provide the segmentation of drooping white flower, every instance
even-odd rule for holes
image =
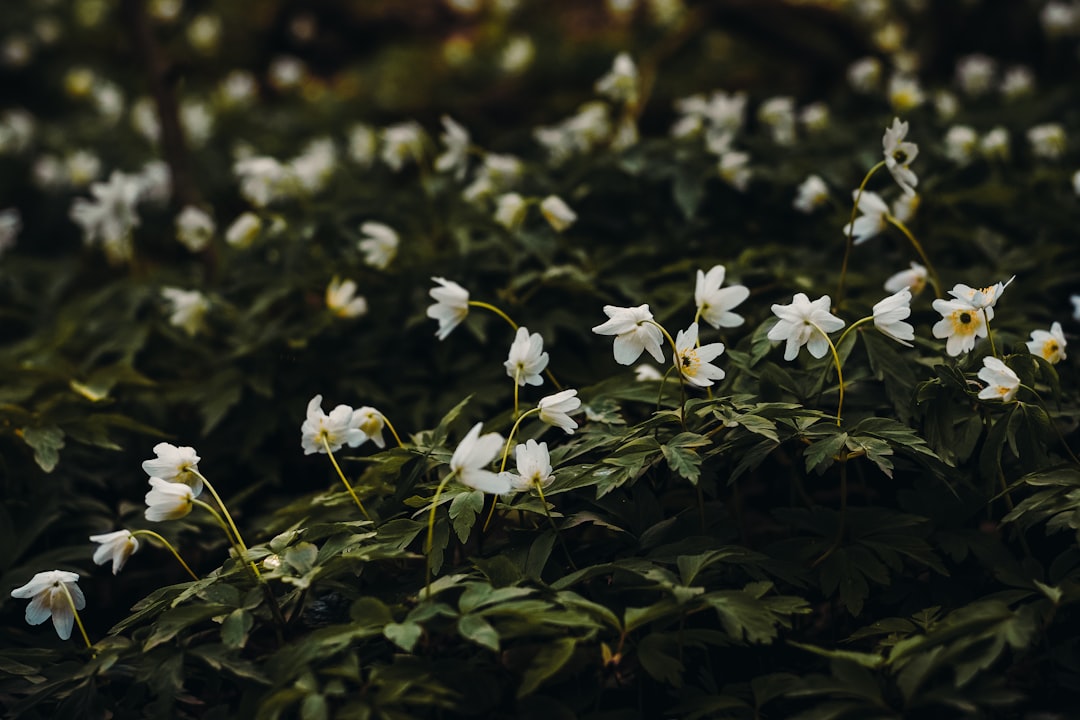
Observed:
[[[1054,322],[1049,332],[1042,330],[1035,330],[1031,332],[1031,340],[1026,343],[1030,353],[1041,357],[1052,364],[1056,364],[1066,358],[1065,349],[1067,345],[1060,322]]]
[[[907,224],[913,219],[918,208],[921,203],[921,197],[917,194],[909,196],[902,194],[894,200],[891,207],[891,215],[893,219],[902,223]]]
[[[95,550],[93,557],[93,562],[98,565],[103,565],[108,562],[112,561],[112,571],[114,575],[118,574],[130,556],[138,550],[139,543],[129,530],[123,529],[114,532],[90,536],[89,540],[100,544]]]
[[[184,484],[191,488],[193,497],[197,497],[202,491],[203,483],[198,474],[198,463],[200,459],[194,448],[187,446],[178,447],[166,442],[161,442],[154,446],[153,450],[157,457],[142,462],[142,469],[151,477],[157,477],[169,482]]]
[[[440,286],[429,290],[429,295],[437,302],[427,308],[426,313],[429,318],[436,319],[439,325],[436,335],[439,340],[444,340],[466,317],[468,313],[469,292],[458,284],[440,277],[435,277],[431,279]]]
[[[910,304],[912,299],[912,292],[905,287],[879,302],[873,306],[873,321],[878,330],[888,337],[908,347],[913,347],[909,341],[914,339],[914,327],[905,321],[911,314]]]
[[[812,357],[821,358],[829,351],[829,341],[826,334],[839,330],[844,327],[844,321],[830,313],[831,300],[828,294],[812,302],[804,293],[796,293],[793,297],[793,302],[788,305],[772,304],[772,312],[780,319],[767,334],[768,339],[774,342],[786,341],[784,360],[790,361],[796,358],[801,347],[805,344]]]
[[[948,158],[960,166],[967,165],[972,159],[979,143],[979,139],[974,129],[966,125],[954,125],[947,132],[945,138],[945,153]]]
[[[523,444],[518,444],[515,448],[515,454],[517,474],[507,473],[513,491],[522,492],[537,487],[545,488],[555,480],[550,460],[550,456],[546,442],[537,443],[534,439],[529,439]]]
[[[111,262],[129,261],[132,252],[131,233],[140,223],[136,208],[142,189],[139,177],[114,170],[107,182],[91,184],[90,191],[95,200],[76,198],[71,207],[70,218],[82,228],[84,242],[88,245],[101,244]]]
[[[722,380],[726,374],[724,370],[710,363],[724,352],[725,347],[723,343],[713,343],[697,347],[699,326],[696,322],[691,324],[687,330],[679,330],[675,340],[677,359],[681,375],[687,382],[700,387],[708,387],[712,385],[714,380]]]
[[[884,286],[884,290],[891,293],[895,293],[905,288],[909,288],[913,296],[920,294],[927,284],[928,278],[928,270],[919,263],[911,262],[910,268],[899,272],[888,278]]]
[[[881,233],[886,229],[889,207],[881,197],[875,193],[864,190],[860,197],[857,190],[853,192],[853,198],[858,197],[857,209],[861,213],[854,222],[845,224],[842,231],[846,237],[849,233],[855,246],[861,244]]]
[[[638,97],[638,73],[637,68],[630,56],[625,52],[619,54],[615,59],[611,70],[595,83],[595,92],[616,102],[623,102],[630,105],[636,104]]]
[[[541,202],[540,207],[542,214],[552,227],[558,232],[562,232],[569,228],[577,219],[577,215],[560,197],[553,195],[549,195]]]
[[[335,276],[328,285],[325,292],[325,303],[331,313],[340,318],[354,318],[366,314],[368,308],[366,298],[356,295],[357,285],[353,280],[349,279],[342,280]]]
[[[830,196],[828,187],[820,176],[811,173],[799,186],[792,206],[797,210],[809,214],[828,203]]]
[[[520,226],[526,214],[527,204],[525,200],[520,194],[511,192],[501,195],[497,198],[494,216],[495,221],[509,230],[514,230]]]
[[[887,168],[906,195],[914,195],[914,188],[918,182],[918,178],[908,165],[918,156],[918,145],[905,140],[909,127],[908,122],[901,122],[898,118],[894,118],[893,125],[886,129],[882,139],[883,151]]]
[[[366,439],[370,439],[380,449],[385,448],[386,443],[382,434],[386,424],[386,420],[382,413],[370,406],[364,406],[354,411],[348,426],[358,428],[364,435]]]
[[[636,381],[640,382],[659,381],[663,380],[663,374],[652,365],[647,363],[641,363],[634,368]]]
[[[170,482],[157,477],[150,477],[149,482],[151,489],[145,496],[146,507],[144,514],[147,520],[154,522],[179,519],[189,514],[193,508],[194,493],[188,485],[177,482]]]
[[[985,94],[992,88],[996,74],[997,66],[995,61],[987,55],[977,53],[960,58],[957,62],[956,71],[957,83],[963,92],[969,96],[974,97]]]
[[[363,421],[363,417],[358,417],[352,407],[345,405],[338,405],[328,414],[324,413],[321,406],[322,398],[320,393],[311,399],[307,407],[306,418],[301,427],[302,445],[305,455],[316,453],[326,453],[328,444],[331,452],[339,450],[342,446],[357,447],[369,437],[360,429],[359,424]]]
[[[452,172],[457,180],[463,180],[468,167],[468,154],[470,143],[470,136],[467,130],[461,125],[445,114],[441,119],[444,129],[441,138],[446,147],[445,151],[435,159],[435,169],[440,172]]]
[[[702,319],[714,328],[740,326],[745,321],[743,317],[731,311],[748,298],[750,292],[745,286],[735,285],[725,288],[721,288],[725,278],[726,270],[724,265],[716,265],[706,273],[698,269],[695,290],[695,301],[698,313]]]
[[[226,231],[225,240],[231,246],[241,248],[250,246],[261,231],[262,223],[259,217],[251,212],[245,212],[235,219]]]
[[[0,211],[0,255],[11,249],[15,244],[22,227],[21,214],[17,208],[8,208]]]
[[[206,248],[212,238],[216,228],[214,221],[211,215],[202,209],[192,205],[188,205],[176,216],[175,225],[178,241],[193,253],[199,252]]]
[[[607,305],[603,309],[609,320],[591,329],[593,332],[602,335],[615,335],[614,346],[614,358],[619,364],[630,365],[638,359],[643,351],[648,351],[657,362],[664,363],[662,348],[663,334],[653,321],[653,316],[647,303],[636,307],[629,308]]]
[[[983,358],[984,367],[978,372],[978,378],[989,384],[979,392],[978,398],[986,400],[1000,400],[1007,403],[1014,399],[1020,385],[1020,380],[1016,373],[1002,361],[995,357],[989,356]]]
[[[1063,126],[1058,123],[1045,123],[1033,127],[1028,130],[1027,135],[1033,154],[1037,157],[1052,160],[1058,160],[1065,152],[1067,139]]]
[[[933,337],[940,339],[947,339],[946,348],[947,355],[954,356],[971,351],[974,347],[976,338],[987,338],[987,327],[983,312],[973,308],[968,301],[936,299],[931,306],[943,317],[932,328]]]
[[[994,316],[992,309],[1000,298],[1005,288],[1015,279],[1015,275],[1004,282],[999,282],[987,287],[979,288],[974,288],[961,283],[956,284],[948,293],[959,301],[965,302],[974,309],[987,311],[987,319],[992,320]]]
[[[484,492],[495,494],[503,494],[512,490],[512,485],[508,479],[483,468],[492,462],[502,449],[504,439],[499,433],[488,433],[481,436],[482,423],[477,423],[462,440],[452,455],[450,467],[462,484]]]
[[[420,125],[414,121],[406,121],[389,126],[383,129],[382,134],[383,148],[381,154],[382,161],[395,172],[400,171],[408,161],[417,161],[423,156],[424,146],[424,132]]]
[[[358,247],[364,255],[364,260],[368,265],[384,271],[396,256],[399,243],[399,237],[396,231],[384,224],[376,222],[365,222],[359,228],[364,237],[358,242]]]
[[[74,623],[74,612],[72,602],[78,611],[86,607],[85,596],[77,584],[80,575],[74,572],[56,570],[38,573],[26,584],[11,591],[11,597],[21,599],[32,598],[25,612],[26,622],[31,625],[40,625],[51,617],[58,636],[64,640],[69,640]]]
[[[539,410],[539,418],[546,424],[563,429],[568,434],[572,434],[574,429],[579,425],[570,417],[570,413],[574,412],[581,406],[581,402],[577,395],[577,389],[567,389],[541,399],[537,406]]]
[[[518,328],[507,359],[504,364],[508,376],[521,386],[528,385],[539,386],[543,381],[541,375],[548,364],[549,354],[543,351],[543,339],[539,333],[529,333],[527,328],[522,326]]]
[[[193,290],[189,291],[173,287],[165,287],[161,289],[162,298],[171,306],[170,324],[184,330],[189,336],[194,337],[205,327],[205,317],[210,307],[208,299],[201,292]]]

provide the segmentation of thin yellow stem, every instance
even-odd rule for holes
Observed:
[[[848,326],[840,336],[836,343],[838,347],[842,345],[844,340],[850,332],[859,326],[873,320],[873,316],[871,315],[863,318]]]
[[[987,332],[987,337],[991,347],[992,356],[998,359],[998,355],[993,338],[988,314],[985,307],[979,310],[982,314]]]
[[[385,415],[380,412],[380,416],[388,429],[389,429],[392,435],[400,448],[405,447],[399,435],[394,427],[390,421]]]
[[[183,567],[188,574],[196,581],[200,579],[187,564],[173,545],[165,538],[151,530],[142,529],[131,531],[131,536],[144,535],[156,539],[166,547]]]
[[[74,616],[75,621],[81,633],[87,648],[92,650],[92,646],[70,591],[65,583],[61,582],[60,586],[63,590]]]
[[[195,475],[200,478],[219,506],[235,538],[235,541],[242,560],[247,551],[247,547],[233,519],[226,506],[213,486],[208,479],[197,470],[192,469],[191,472]],[[253,562],[248,562],[257,580],[261,581],[261,575],[257,567]]]
[[[321,435],[321,440],[328,456],[339,477],[350,495],[367,520],[371,520],[370,516],[348,481],[336,460],[325,435]]]
[[[942,298],[943,296],[937,273],[925,252],[922,246],[912,233],[903,222],[889,214],[885,214],[886,221],[901,231],[906,237],[920,256],[928,271],[930,281],[934,289],[937,298]]]
[[[519,380],[521,371],[520,368],[515,372],[514,381],[514,386],[513,395],[514,403],[513,416],[515,419],[519,417],[519,386],[520,388]]]
[[[844,399],[844,382],[842,373],[841,362],[836,347],[826,332],[817,325],[811,322],[811,324],[826,340],[830,349],[838,375],[839,391],[839,399],[837,411],[837,426],[841,425],[842,408]]]
[[[842,301],[850,253],[853,246],[853,229],[858,207],[865,188],[869,180],[876,171],[885,166],[886,162],[882,160],[872,167],[864,177],[857,191],[851,213],[846,242],[845,252],[843,260],[837,294],[837,301],[838,305]]]
[[[426,564],[425,571],[425,597],[430,599],[431,571],[431,553],[433,546],[433,537],[436,511],[439,499],[443,490],[454,475],[456,471],[451,471],[438,485],[432,501],[429,517],[425,547]]]
[[[467,302],[469,306],[485,309],[497,315],[507,322],[512,328],[516,332],[518,325],[501,309],[489,303],[471,300]]]
[[[496,509],[498,501],[498,496],[493,496],[493,502],[484,524],[482,528],[482,533],[486,533],[489,525],[494,516]]]
[[[660,324],[654,320],[649,319],[645,321],[653,325],[659,329],[671,346],[673,355],[673,364],[679,376],[680,382],[681,403],[680,408],[680,421],[684,431],[687,429],[685,419],[685,406],[686,402],[685,385],[685,378],[682,371],[680,355],[675,341],[668,331]]]
[[[522,421],[528,416],[534,413],[539,413],[541,408],[537,407],[525,412],[517,419],[508,436],[505,444],[500,467],[500,472],[505,471],[508,454],[514,437]]]

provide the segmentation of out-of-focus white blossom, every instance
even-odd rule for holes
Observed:
[[[1063,126],[1058,123],[1044,123],[1031,128],[1026,132],[1032,152],[1037,157],[1052,160],[1058,160],[1065,152],[1067,139]]]
[[[947,132],[945,138],[945,153],[948,158],[955,163],[962,166],[971,162],[979,144],[979,139],[975,130],[968,125],[953,125]]]
[[[395,172],[399,171],[409,162],[417,162],[422,158],[424,150],[424,132],[420,125],[414,121],[405,121],[384,128],[382,132],[382,147],[381,158],[385,164]]]
[[[363,223],[360,227],[360,232],[364,235],[357,245],[364,255],[364,259],[367,264],[381,270],[385,270],[396,256],[399,243],[399,237],[396,231],[384,224],[370,221]]]
[[[189,204],[176,216],[175,223],[177,240],[191,252],[200,252],[208,246],[216,229],[216,225],[211,215],[203,209]]]
[[[14,207],[0,210],[0,255],[4,254],[14,246],[21,231],[22,227],[21,215],[18,209]]]
[[[620,53],[615,59],[611,70],[595,83],[595,92],[616,102],[621,102],[633,106],[638,102],[638,87],[639,79],[637,67],[628,53]]]
[[[357,284],[349,279],[342,280],[335,276],[328,285],[325,292],[325,300],[327,308],[331,313],[340,318],[349,319],[361,316],[367,313],[368,308],[366,299],[362,296],[356,296]]]
[[[261,231],[262,223],[259,217],[251,212],[245,212],[235,219],[226,231],[225,240],[230,246],[241,248],[250,246]]]
[[[795,132],[795,106],[793,98],[786,96],[781,96],[768,99],[759,107],[757,115],[759,121],[769,127],[773,141],[779,145],[784,146],[793,145],[796,139]]]
[[[925,95],[919,82],[915,77],[910,75],[894,74],[890,79],[887,93],[890,104],[896,112],[907,112],[921,105],[925,100]]]
[[[457,180],[462,180],[468,168],[468,153],[470,145],[470,136],[467,130],[461,125],[445,114],[441,120],[445,131],[441,137],[446,150],[435,159],[435,169],[440,172],[452,172]]]
[[[528,205],[524,198],[519,193],[508,193],[497,197],[494,219],[509,230],[516,230],[524,220]]]
[[[959,87],[965,94],[971,97],[981,96],[991,90],[993,86],[997,69],[997,63],[987,55],[977,53],[960,58],[957,63],[956,70],[956,79]]]
[[[1008,69],[1005,73],[1000,85],[1000,91],[1007,100],[1014,100],[1032,94],[1035,84],[1035,77],[1031,69],[1025,66],[1015,66]]]
[[[909,289],[914,297],[920,294],[927,284],[928,278],[928,272],[926,268],[918,263],[911,261],[910,268],[890,276],[884,285],[886,292],[895,293],[905,288]]]
[[[879,87],[882,76],[882,68],[881,63],[876,57],[868,56],[855,61],[847,68],[847,79],[849,84],[855,91],[866,94],[874,93]]]
[[[1006,128],[999,126],[987,132],[981,139],[979,145],[979,149],[981,153],[985,158],[994,160],[1007,161],[1011,155],[1009,134]]]
[[[830,193],[828,187],[820,176],[811,173],[798,187],[792,206],[797,210],[807,214],[811,213],[816,209],[827,204],[830,198]]]
[[[554,195],[549,195],[540,204],[540,208],[543,215],[550,225],[558,232],[563,232],[576,222],[577,218],[577,214],[559,197]]]
[[[375,129],[369,125],[363,123],[359,123],[352,126],[348,133],[348,157],[355,163],[363,167],[368,167],[374,162],[378,147],[378,137]]]
[[[194,290],[189,291],[173,287],[164,287],[161,291],[162,296],[171,306],[170,324],[184,330],[189,336],[193,337],[199,333],[204,327],[205,316],[210,307],[209,302],[203,294]]]
[[[101,244],[110,262],[117,263],[129,260],[132,253],[131,232],[140,224],[136,206],[142,192],[142,183],[137,176],[125,174],[114,170],[108,181],[91,184],[90,192],[94,199],[76,198],[70,209],[70,218],[82,228],[84,243],[91,246]]]

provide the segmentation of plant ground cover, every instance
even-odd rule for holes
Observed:
[[[1078,4],[1062,2],[765,2],[465,0],[351,3],[72,0],[20,4],[0,26],[0,421],[0,706],[9,717],[348,718],[1067,718],[1080,706],[1080,375],[1069,345],[1080,325]]]

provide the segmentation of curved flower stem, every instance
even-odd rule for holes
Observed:
[[[87,648],[92,650],[92,645],[89,639],[83,623],[77,609],[73,598],[70,591],[64,582],[58,584],[63,590],[74,616],[75,621],[81,633]]]
[[[564,552],[571,567],[575,571],[578,569],[562,536],[551,514],[540,481],[534,483],[542,503],[544,511],[560,545]]]
[[[518,327],[517,323],[513,320],[502,310],[496,306],[482,301],[469,300],[467,304],[470,306],[485,309],[497,315],[507,322],[516,333]]]
[[[1054,429],[1060,442],[1072,461],[1080,466],[1080,459],[1075,455],[1066,442],[1064,437],[1061,433],[1056,424],[1051,421],[1051,425]],[[1022,384],[1019,387],[1024,389],[1033,394],[1043,410],[1049,417],[1049,412],[1045,402],[1039,393],[1032,387]]]
[[[370,516],[348,481],[336,460],[334,455],[324,434],[321,439],[329,458],[339,477],[345,486],[348,492],[366,519],[371,520]]]
[[[404,445],[399,435],[393,425],[390,421],[385,415],[380,412],[379,414],[386,426],[390,431],[395,440],[400,448],[404,448]]]
[[[448,483],[457,471],[451,471],[447,476],[440,481],[432,501],[429,517],[425,547],[426,564],[425,569],[425,598],[430,598],[431,572],[431,552],[433,545],[433,537],[436,511],[441,494]]]
[[[980,311],[982,313],[987,333],[987,337],[991,347],[992,357],[999,358],[993,338],[988,315],[985,308],[981,308]]]
[[[681,403],[680,406],[680,420],[683,431],[687,430],[685,419],[685,411],[686,395],[684,377],[681,367],[679,353],[675,341],[668,331],[660,324],[654,320],[649,319],[645,321],[653,325],[659,329],[671,346],[673,355],[673,365],[679,376],[680,382]]]
[[[814,323],[810,323],[826,340],[830,349],[838,375],[839,391],[839,398],[837,412],[837,426],[841,426],[841,420],[844,397],[844,383],[840,359],[836,347],[827,333]]]
[[[247,547],[230,513],[213,486],[208,479],[197,470],[190,470],[193,474],[200,478],[215,500],[220,508],[233,534],[238,549],[241,553],[241,560],[247,551]],[[257,579],[261,579],[260,573],[253,562],[250,565]]]
[[[515,371],[514,381],[513,398],[514,401],[513,416],[516,420],[519,416],[519,387],[520,389],[519,379],[521,371],[519,370]]]
[[[837,347],[841,346],[848,334],[857,327],[871,321],[875,318],[871,315],[863,318],[849,325],[840,336],[836,343]]]
[[[936,271],[925,252],[922,246],[904,223],[886,212],[885,217],[886,221],[901,231],[906,237],[920,256],[928,271],[930,281],[934,289],[937,298],[942,298],[943,296],[939,279]]]
[[[130,532],[132,536],[143,535],[156,539],[164,545],[173,555],[191,577],[196,581],[201,580],[192,570],[180,555],[174,546],[165,538],[152,530],[141,529]]]
[[[525,412],[518,417],[508,436],[505,444],[500,467],[500,473],[505,471],[509,450],[512,444],[513,439],[522,421],[528,416],[534,413],[539,413],[540,408],[536,407]]]
[[[837,303],[839,304],[843,298],[846,276],[850,253],[853,246],[853,232],[858,206],[868,181],[878,170],[886,165],[886,161],[882,160],[872,167],[865,175],[857,191],[851,213],[846,241],[845,252],[843,260],[837,293]]]

